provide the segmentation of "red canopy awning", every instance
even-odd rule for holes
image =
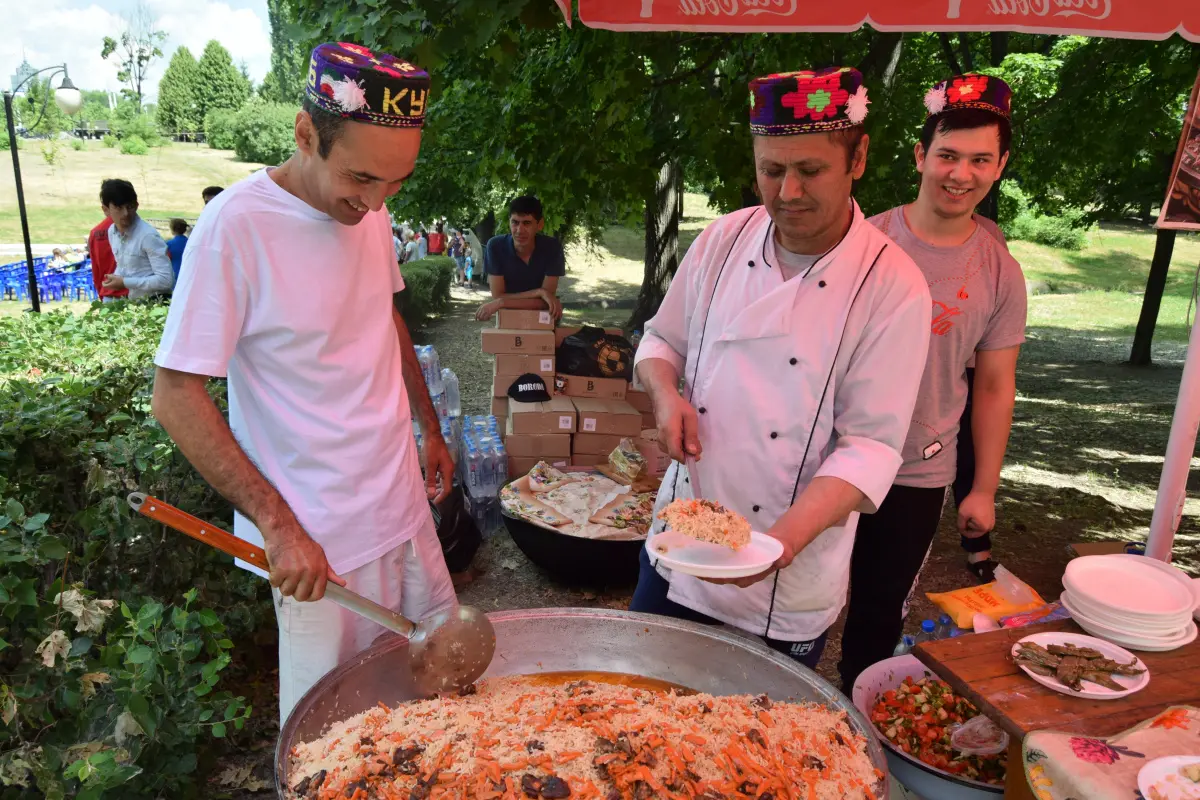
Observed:
[[[1163,39],[1177,33],[1192,41],[1200,41],[1200,0],[834,0],[828,3],[811,0],[574,0],[582,22],[589,27],[616,30],[643,31],[687,30],[735,32],[848,32],[867,24],[880,31],[940,31],[999,30],[1051,34],[1073,34],[1142,39]],[[570,7],[570,0],[557,0],[560,7]]]

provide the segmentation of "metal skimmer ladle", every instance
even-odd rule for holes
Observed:
[[[406,638],[409,642],[411,670],[418,689],[422,694],[446,693],[463,689],[478,679],[488,667],[494,654],[496,641],[493,626],[485,614],[476,608],[465,606],[435,614],[417,623],[329,580],[323,597]],[[143,515],[219,550],[263,569],[268,570],[266,555],[263,549],[144,493],[136,492],[127,496],[130,506]]]

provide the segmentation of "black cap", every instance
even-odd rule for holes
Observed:
[[[508,393],[509,397],[518,402],[532,403],[549,401],[551,397],[544,380],[541,376],[531,373],[526,373],[517,378],[509,388]]]

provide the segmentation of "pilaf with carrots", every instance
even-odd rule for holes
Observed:
[[[608,800],[754,798],[761,800],[835,800],[872,798],[881,774],[871,765],[865,738],[851,729],[846,715],[816,704],[772,702],[767,697],[687,695],[584,680],[554,685],[541,684],[527,676],[487,679],[471,694],[414,701],[393,709],[381,705],[333,726],[322,738],[294,747],[289,770],[290,797],[318,800],[392,800],[574,798]]]

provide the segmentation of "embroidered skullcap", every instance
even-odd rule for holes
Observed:
[[[924,101],[928,118],[945,112],[962,109],[982,109],[1007,119],[1011,119],[1011,103],[1012,91],[1008,84],[1000,78],[970,73],[953,77],[934,86],[925,93]]]
[[[794,135],[842,130],[862,124],[867,115],[869,102],[861,73],[852,67],[833,67],[816,70],[806,70],[768,75],[750,82],[750,127],[753,134],[768,136]]]
[[[321,44],[312,51],[305,95],[319,108],[346,118],[373,124],[395,127],[423,127],[430,82],[429,75],[418,67],[387,54],[373,52],[362,45],[341,42]]]

